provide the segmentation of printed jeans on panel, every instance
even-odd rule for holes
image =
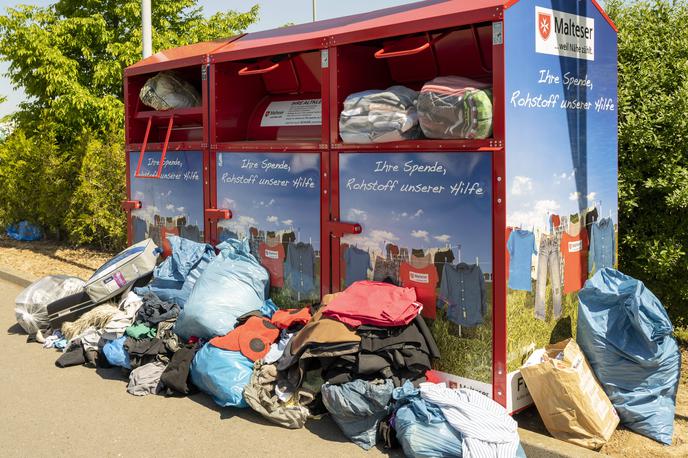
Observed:
[[[535,311],[535,317],[545,321],[546,301],[546,289],[548,273],[552,287],[553,309],[554,319],[558,319],[561,315],[562,310],[561,283],[560,264],[561,258],[559,244],[555,236],[549,236],[543,235],[540,244],[538,256],[538,268],[536,284]]]

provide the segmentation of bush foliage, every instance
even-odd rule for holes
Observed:
[[[650,2],[632,2],[612,0],[606,2],[607,11],[619,28],[619,140],[620,268],[626,273],[642,280],[663,301],[676,325],[688,326],[688,254],[688,124],[688,37],[680,32],[688,27],[688,4],[684,1],[658,0]]]

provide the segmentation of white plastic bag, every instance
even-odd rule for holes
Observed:
[[[196,89],[189,83],[174,72],[161,72],[146,81],[139,94],[141,101],[146,105],[160,111],[198,106],[201,104],[201,97]]]
[[[85,282],[79,278],[63,275],[53,275],[41,278],[24,289],[15,299],[15,311],[17,322],[22,328],[26,332],[31,335],[36,334],[39,330],[47,328],[49,324],[47,309],[47,305],[57,300],[67,296],[81,292],[84,288]]]

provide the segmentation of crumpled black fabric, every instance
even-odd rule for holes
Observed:
[[[354,354],[341,356],[327,360],[322,359],[323,377],[328,383],[336,385],[347,383],[357,379],[365,380],[390,379],[399,388],[407,379],[416,385],[425,381],[425,372],[431,368],[431,360],[440,357],[440,352],[423,318],[418,315],[409,325],[397,327],[380,327],[368,325],[359,326],[356,332],[361,337],[360,350]]]
[[[388,417],[380,421],[378,425],[378,436],[382,443],[383,449],[392,449],[399,448],[400,444],[396,437],[396,432],[391,425],[393,414],[390,414]]]
[[[194,357],[201,345],[199,343],[183,345],[175,352],[166,368],[162,374],[160,380],[166,390],[164,394],[168,396],[179,395],[187,395],[197,391],[196,387],[192,384],[189,375],[190,367]]]
[[[142,298],[143,304],[137,314],[137,322],[147,323],[154,326],[163,321],[174,319],[179,315],[180,309],[178,305],[166,302],[158,298],[158,296],[153,293],[147,293]]]
[[[360,378],[367,379],[375,377],[392,379],[396,387],[400,387],[407,379],[416,384],[425,381],[425,372],[431,368],[431,359],[440,357],[440,352],[423,318],[418,315],[409,325],[401,327],[379,327],[367,325],[360,326],[357,330],[357,334],[361,336],[360,351],[358,355],[357,366],[355,372]]]
[[[86,358],[83,347],[79,339],[73,341],[64,353],[56,360],[55,365],[58,367],[62,368],[86,364]]]
[[[163,341],[157,338],[136,340],[128,336],[124,344],[124,348],[129,355],[132,369],[136,368],[154,361],[158,359],[159,355],[165,357],[160,361],[167,362],[167,351]]]

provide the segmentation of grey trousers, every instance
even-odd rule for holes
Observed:
[[[546,289],[548,273],[552,287],[553,309],[554,319],[558,319],[561,315],[562,309],[561,272],[561,258],[559,244],[557,237],[553,236],[543,235],[541,239],[538,256],[538,268],[536,284],[535,307],[535,317],[545,321],[546,301]]]

